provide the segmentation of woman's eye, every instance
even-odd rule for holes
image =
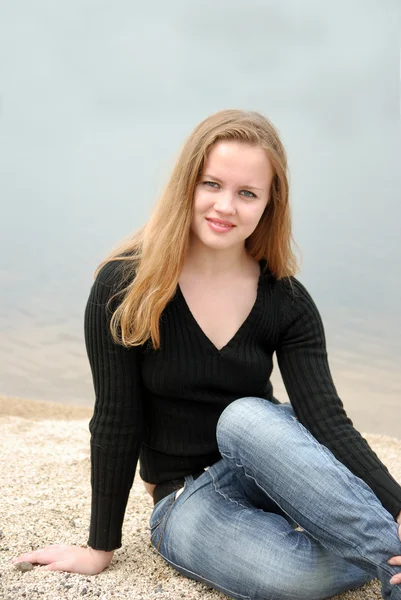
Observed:
[[[247,196],[245,197],[252,198],[256,198],[256,195],[248,190],[241,190],[241,193],[243,193]]]
[[[214,189],[219,189],[221,185],[216,182],[210,181],[205,181],[201,183],[208,187],[210,187]],[[242,190],[241,189],[240,194],[244,195],[244,197],[249,198],[256,198],[256,195],[248,190]]]
[[[218,187],[218,184],[216,182],[210,181],[204,181],[203,184],[210,187],[214,187],[214,188]]]

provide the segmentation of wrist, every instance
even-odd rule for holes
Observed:
[[[108,564],[110,563],[112,559],[114,554],[114,550],[108,551],[101,550],[95,549],[89,546],[87,547],[89,551],[89,552],[99,560],[100,559],[104,564]]]

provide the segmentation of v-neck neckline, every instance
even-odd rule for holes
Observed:
[[[218,349],[216,345],[209,338],[202,329],[192,313],[180,287],[179,283],[177,283],[177,292],[186,316],[188,324],[201,340],[212,352],[218,356],[222,356],[227,351],[234,346],[239,343],[242,333],[248,326],[253,319],[258,310],[261,299],[261,294],[262,280],[265,275],[262,271],[264,264],[264,260],[263,259],[259,261],[260,270],[257,287],[256,299],[249,313],[243,322],[231,338],[222,348]]]

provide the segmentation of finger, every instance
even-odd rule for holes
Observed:
[[[41,568],[41,570],[58,571],[70,571],[70,570],[67,565],[66,561],[57,561],[59,562],[54,562],[47,565]]]
[[[64,544],[54,544],[41,549],[26,553],[22,554],[17,557],[12,559],[12,563],[20,562],[25,561],[30,562],[47,563],[54,559],[50,558],[55,555],[53,551],[69,548]]]
[[[49,545],[41,549],[43,551],[51,551],[54,549],[67,549],[68,547],[68,545],[64,544],[52,544],[54,545]]]
[[[12,559],[12,563],[15,564],[21,562],[34,562],[33,557],[34,559],[34,557],[33,553],[26,553]]]
[[[47,564],[53,560],[46,552],[42,550],[32,552],[23,554],[16,558],[11,561],[15,564],[21,562],[26,562],[43,564]]]
[[[398,584],[401,583],[401,575],[395,575],[390,579],[390,583],[394,585],[394,584]]]
[[[394,556],[388,560],[388,563],[392,565],[401,565],[401,556]]]

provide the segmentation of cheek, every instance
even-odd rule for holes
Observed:
[[[209,211],[211,206],[213,205],[213,201],[210,194],[205,193],[200,190],[196,190],[194,197],[194,215],[201,215]]]
[[[264,210],[264,207],[261,207],[255,204],[249,206],[244,217],[246,220],[247,224],[254,226],[258,223],[263,214]]]

